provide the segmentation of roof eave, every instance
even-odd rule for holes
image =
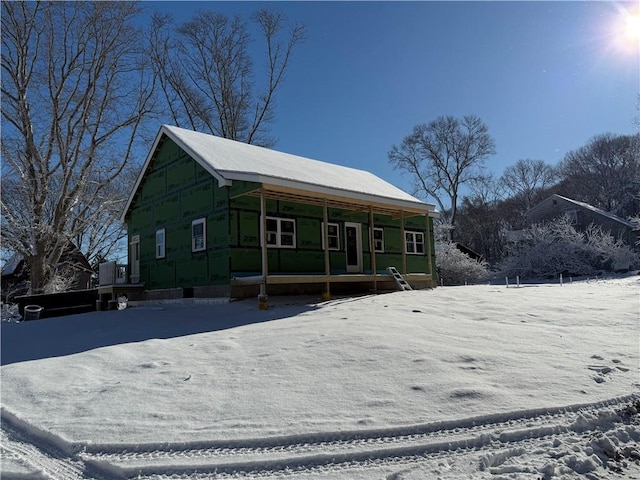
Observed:
[[[434,218],[439,218],[440,214],[435,209],[434,205],[418,201],[413,201],[374,195],[318,185],[300,182],[292,180],[275,177],[271,177],[263,175],[240,172],[232,172],[224,171],[224,177],[230,180],[246,181],[279,187],[300,190],[313,193],[320,196],[327,195],[338,196],[366,203],[380,203],[397,208],[399,211],[404,209],[413,211],[420,210]]]
[[[286,188],[290,188],[312,192],[319,195],[335,195],[362,202],[377,203],[383,203],[399,210],[404,209],[414,211],[419,210],[434,218],[439,218],[440,214],[435,209],[434,205],[418,201],[413,201],[374,195],[335,188],[253,173],[230,171],[216,170],[187,144],[163,124],[157,133],[156,137],[128,199],[124,210],[121,215],[120,219],[124,224],[128,212],[164,134],[168,137],[218,181],[219,186],[231,186],[233,180],[254,182]]]

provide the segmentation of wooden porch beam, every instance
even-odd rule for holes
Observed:
[[[326,194],[319,194],[315,196],[310,192],[284,187],[279,187],[271,185],[264,185],[261,189],[246,192],[237,196],[247,195],[254,196],[265,195],[266,198],[298,202],[312,205],[323,206],[326,201],[328,207],[338,208],[354,212],[366,212],[371,208],[377,213],[385,214],[397,218],[401,209],[405,216],[420,216],[430,213],[424,208],[417,207],[415,208],[395,206],[380,202],[360,201],[334,195]]]
[[[377,292],[377,276],[375,244],[374,226],[374,222],[373,209],[371,205],[369,208],[369,240],[371,260],[371,268],[373,276],[373,288],[374,292]]]
[[[323,228],[324,250],[325,272],[326,276],[325,291],[322,297],[326,300],[330,300],[330,277],[331,273],[330,264],[330,257],[328,235],[328,208],[327,201],[328,200],[324,199],[323,206]]]
[[[263,190],[261,188],[260,195],[261,218],[262,230],[261,234],[262,238],[261,253],[262,273],[263,281],[260,285],[260,293],[259,304],[261,308],[267,306],[266,302],[267,292],[266,287],[268,280],[268,263],[267,240],[267,223],[266,200]]]
[[[429,216],[427,213],[425,216],[426,226],[425,238],[426,238],[425,245],[427,257],[428,272],[432,275],[432,271],[433,271],[432,267],[431,248],[431,242],[430,225]]]
[[[402,275],[406,275],[407,271],[406,252],[406,238],[404,218],[404,212],[405,211],[401,210],[400,215],[401,230],[402,264]]]

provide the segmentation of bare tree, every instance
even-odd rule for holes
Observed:
[[[132,161],[123,171],[97,194],[100,197],[92,197],[86,207],[78,210],[77,215],[73,215],[70,231],[74,233],[72,240],[75,245],[79,246],[91,265],[95,268],[103,261],[117,259],[126,256],[126,242],[122,242],[127,236],[126,226],[121,222],[120,217],[137,177],[139,164]]]
[[[495,146],[486,126],[478,116],[468,115],[460,120],[452,116],[440,117],[428,124],[419,124],[414,127],[412,134],[408,135],[399,146],[394,145],[387,156],[394,167],[411,175],[414,182],[414,193],[423,197],[429,196],[434,198],[442,212],[449,210],[448,220],[452,228],[455,227],[458,199],[460,186],[471,181],[480,175],[484,160],[490,155],[495,153]]]
[[[508,220],[503,217],[500,207],[504,189],[499,181],[491,173],[469,182],[469,194],[463,197],[458,212],[456,234],[456,241],[483,255],[488,262],[492,262],[500,258],[506,227]]]
[[[624,217],[637,214],[640,210],[640,133],[633,135],[625,135],[603,134],[593,137],[585,146],[567,153],[559,168],[562,178],[565,195]]]
[[[70,242],[83,236],[88,229],[102,221],[101,215],[118,201],[110,190],[134,152],[134,144],[152,107],[153,78],[146,75],[139,33],[132,22],[139,12],[137,5],[130,2],[6,2],[2,8],[2,156],[1,235],[3,247],[22,254],[30,270],[32,291],[40,292],[53,277],[62,253]]]
[[[241,16],[228,17],[215,12],[199,12],[190,20],[173,31],[172,17],[156,15],[152,18],[150,37],[150,52],[159,77],[160,90],[166,100],[172,120],[176,125],[209,132],[222,137],[263,146],[270,146],[275,142],[268,135],[268,124],[274,119],[274,97],[283,80],[294,48],[304,40],[305,30],[303,26],[296,24],[287,29],[287,21],[284,14],[263,9],[251,15],[251,19],[258,28],[265,43],[265,74],[261,82],[256,83],[256,72],[250,53],[251,36],[249,26]]]
[[[516,199],[521,203],[522,211],[524,212],[531,208],[539,199],[539,194],[550,187],[558,181],[558,175],[554,168],[541,160],[522,159],[517,161],[514,165],[506,167],[500,180],[510,196]]]

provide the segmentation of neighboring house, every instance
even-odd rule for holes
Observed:
[[[29,275],[22,256],[18,254],[13,254],[4,264],[1,271],[1,280],[2,300],[6,302],[8,301],[17,295],[23,295],[27,293],[29,288],[28,283]]]
[[[94,272],[90,264],[84,254],[80,251],[76,245],[70,244],[64,251],[56,268],[57,273],[68,279],[67,290],[83,290],[91,287],[91,280]],[[16,253],[7,260],[1,271],[1,282],[3,298],[12,297],[26,294],[29,288],[28,284],[30,277],[28,268],[22,256]]]
[[[128,279],[131,284],[145,284],[145,298],[247,296],[262,293],[328,292],[347,287],[366,291],[394,283],[385,268],[395,266],[414,287],[435,286],[433,218],[439,216],[433,205],[424,203],[368,172],[322,162],[167,125],[161,127],[126,206],[123,218],[128,230],[129,252]]]
[[[638,241],[640,237],[640,226],[583,202],[576,201],[559,195],[554,194],[530,209],[526,214],[527,224],[534,224],[548,221],[566,214],[577,230],[582,230],[593,224],[600,227],[617,239],[620,239],[637,250],[640,248]]]

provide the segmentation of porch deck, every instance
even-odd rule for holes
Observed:
[[[130,293],[142,293],[145,287],[144,283],[113,283],[115,284],[103,285],[98,286],[98,294],[102,296],[103,295],[110,295],[114,298],[119,295]]]
[[[146,290],[144,283],[124,282],[129,278],[127,266],[111,262],[100,265],[100,284],[97,289],[100,308],[112,308],[119,296],[125,296],[131,301],[145,301],[172,300],[184,298],[245,298],[264,293],[276,295],[322,293],[328,295],[332,293],[350,293],[354,291],[392,291],[398,289],[393,276],[389,273],[346,273],[334,274],[310,273],[270,274],[266,276],[260,275],[238,276],[232,277],[227,285],[182,287]],[[409,273],[402,276],[413,289],[430,288],[436,286],[431,274],[424,273]]]
[[[367,274],[347,273],[349,274],[334,274],[330,275],[316,274],[275,274],[266,276],[266,285],[281,285],[303,283],[362,283],[367,282],[394,283],[393,277],[389,273]],[[251,285],[258,285],[264,282],[264,277],[260,275],[255,276],[241,277],[233,277],[230,282],[232,286]],[[407,282],[412,283],[431,282],[433,277],[429,274],[417,273],[410,273],[403,276]]]
[[[274,274],[266,276],[266,282],[262,275],[232,278],[230,281],[231,297],[236,298],[244,298],[259,294],[280,295],[303,294],[321,294],[328,297],[332,294],[350,294],[357,291],[386,292],[398,290],[394,277],[390,274],[386,273],[369,274],[363,273],[325,274]],[[436,287],[435,282],[430,274],[420,273],[402,275],[413,289],[422,289]]]
[[[144,283],[127,283],[129,277],[128,266],[123,264],[118,264],[115,262],[104,262],[99,265],[99,284],[97,288],[98,292],[98,298],[100,306],[103,307],[111,302],[115,302],[119,296],[126,296],[130,299],[135,299],[142,298],[145,288]]]

